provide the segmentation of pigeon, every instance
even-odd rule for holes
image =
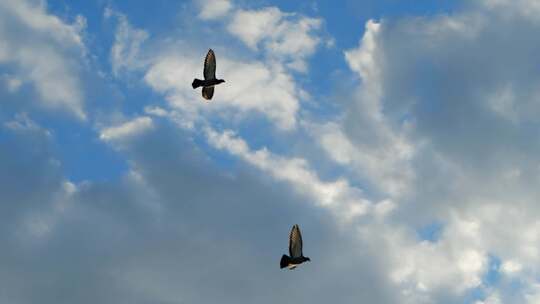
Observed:
[[[289,238],[289,252],[290,256],[283,255],[280,262],[280,269],[287,267],[291,270],[296,268],[300,264],[306,261],[310,261],[310,257],[304,257],[302,251],[302,245],[303,247],[301,233],[298,225],[294,225],[291,230]]]
[[[202,96],[207,100],[211,100],[213,96],[214,92],[214,86],[221,83],[226,82],[222,79],[216,79],[215,73],[216,69],[216,60],[214,51],[210,48],[205,58],[203,74],[204,76],[204,80],[196,79],[193,80],[192,85],[193,89],[203,86],[202,92]]]

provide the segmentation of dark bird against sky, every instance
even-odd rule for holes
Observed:
[[[204,99],[211,100],[214,93],[214,86],[221,83],[226,82],[222,79],[216,79],[215,73],[216,69],[216,60],[215,55],[212,49],[209,49],[205,59],[203,72],[204,80],[194,79],[192,85],[193,89],[195,89],[202,86],[203,87],[202,91],[202,95]]]
[[[295,224],[292,228],[289,237],[289,256],[283,255],[280,262],[280,268],[284,268],[287,267],[292,270],[296,268],[300,264],[306,261],[310,261],[310,257],[304,257],[302,250],[303,245],[301,233],[298,225]]]

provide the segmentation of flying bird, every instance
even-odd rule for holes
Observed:
[[[309,257],[303,257],[302,246],[303,246],[301,233],[298,225],[295,224],[292,228],[289,237],[289,256],[283,255],[280,262],[280,269],[287,267],[291,270],[296,268],[300,264],[306,261],[310,261]]]
[[[214,93],[214,86],[221,83],[226,82],[222,79],[216,79],[215,73],[216,69],[216,60],[215,55],[212,49],[209,49],[205,59],[203,72],[204,80],[197,79],[195,78],[192,83],[193,90],[202,86],[202,95],[204,99],[211,100]]]

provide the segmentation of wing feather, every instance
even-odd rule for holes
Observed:
[[[213,96],[214,92],[214,87],[212,86],[210,87],[203,87],[202,92],[203,99],[204,98],[208,100],[211,100]]]
[[[297,258],[302,256],[303,255],[302,250],[302,246],[303,248],[301,233],[298,225],[294,225],[291,230],[289,238],[289,253],[292,259],[293,258]]]
[[[205,80],[208,80],[215,79],[216,64],[216,60],[215,55],[212,49],[209,49],[209,50],[206,56],[204,64],[204,68],[203,73]]]

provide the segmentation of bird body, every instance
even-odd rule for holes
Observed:
[[[226,82],[222,79],[216,79],[215,73],[216,69],[216,60],[215,55],[212,49],[209,50],[205,58],[203,73],[204,77],[204,80],[196,79],[193,80],[192,84],[193,90],[199,87],[203,87],[202,91],[202,95],[204,99],[211,100],[214,93],[214,86],[224,82]]]
[[[291,230],[289,237],[289,256],[283,255],[280,261],[280,268],[282,269],[286,267],[290,269],[290,270],[295,269],[299,265],[306,261],[310,261],[310,257],[304,257],[302,250],[303,245],[302,240],[301,233],[298,225],[294,225]]]

